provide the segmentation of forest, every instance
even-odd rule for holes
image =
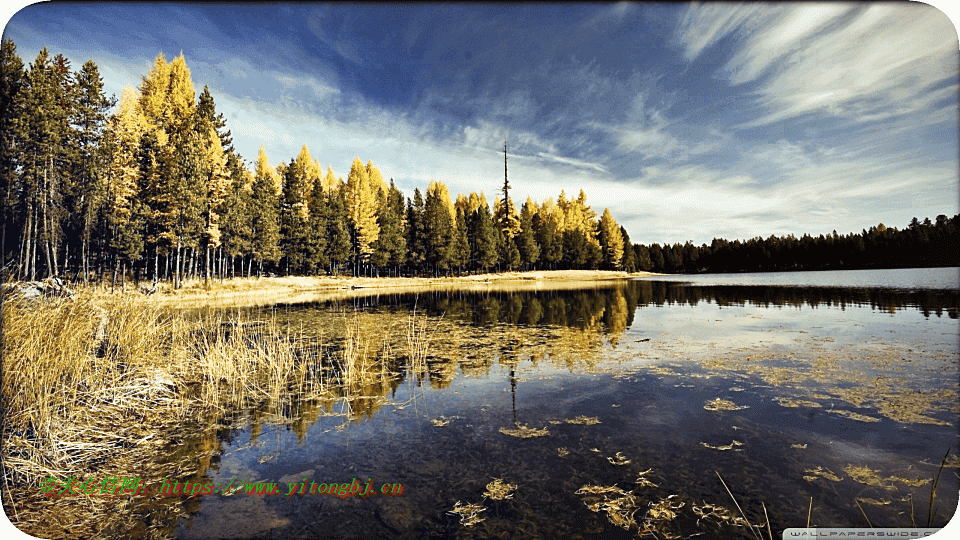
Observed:
[[[904,231],[879,225],[861,234],[755,238],[746,241],[714,239],[711,244],[636,245],[607,209],[598,217],[582,189],[576,197],[561,194],[538,202],[528,197],[518,210],[510,194],[505,143],[503,181],[491,178],[491,186],[501,186],[491,205],[483,192],[452,196],[443,182],[433,181],[407,198],[372,162],[354,158],[345,179],[313,157],[305,143],[296,157],[272,167],[263,145],[251,168],[233,146],[230,132],[206,85],[198,97],[183,54],[168,62],[161,52],[137,88],[127,85],[119,99],[106,96],[97,65],[89,60],[75,72],[67,59],[43,49],[28,67],[17,55],[15,43],[5,39],[0,50],[0,195],[2,202],[0,257],[4,281],[59,276],[75,281],[162,280],[181,286],[184,280],[275,274],[427,275],[432,276],[494,271],[546,269],[601,269],[677,273],[806,270],[960,265],[959,216],[912,221]]]
[[[407,198],[391,180],[387,183],[372,160],[353,159],[346,180],[312,157],[306,143],[291,161],[272,166],[262,145],[252,171],[232,144],[231,134],[206,85],[198,97],[183,54],[168,62],[161,52],[136,89],[127,85],[119,99],[105,96],[97,65],[91,60],[74,72],[66,58],[43,49],[26,68],[9,39],[0,51],[0,132],[3,138],[0,172],[3,212],[1,252],[5,280],[60,276],[83,282],[122,278],[168,280],[179,286],[187,279],[280,274],[429,275],[541,268],[636,268],[628,235],[607,210],[600,217],[587,205],[585,193],[537,202],[527,198],[518,211],[509,193],[506,144],[502,188],[490,205],[482,192],[452,198],[445,184],[435,181]]]
[[[698,247],[691,243],[634,245],[635,259],[639,268],[656,272],[671,273],[712,273],[889,268],[945,267],[960,266],[960,214],[950,217],[940,214],[933,223],[928,217],[921,221],[915,216],[905,229],[888,228],[882,223],[860,233],[819,235],[815,237],[805,233],[800,239],[792,235],[781,237],[773,235],[767,238],[757,237],[745,241],[735,240],[713,239],[710,245],[703,244]]]

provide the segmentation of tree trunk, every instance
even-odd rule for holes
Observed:
[[[180,241],[178,238],[177,245],[176,258],[174,262],[174,288],[179,289],[181,285],[181,268],[182,246]]]
[[[32,233],[31,229],[33,221],[33,207],[32,203],[28,203],[27,218],[24,228],[21,245],[19,279],[23,279],[29,276],[29,269],[28,260],[30,252],[30,244]]]
[[[204,262],[204,266],[203,270],[204,276],[204,286],[206,289],[209,285],[210,261],[211,257],[209,244],[204,246],[204,256],[203,254]]]

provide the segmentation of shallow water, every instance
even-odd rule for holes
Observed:
[[[750,530],[709,514],[706,503],[727,508],[729,519],[740,515],[720,479],[726,482],[751,522],[762,523],[765,506],[773,532],[806,524],[808,508],[813,526],[866,526],[860,506],[875,526],[926,525],[931,484],[947,449],[954,455],[940,476],[933,525],[944,525],[957,509],[958,478],[957,291],[755,286],[689,286],[661,281],[635,280],[589,290],[490,294],[447,292],[412,296],[388,295],[338,303],[281,306],[247,313],[254,318],[273,317],[299,335],[337,348],[344,325],[355,328],[369,343],[365,355],[398,358],[394,373],[363,383],[324,403],[293,401],[239,412],[233,427],[219,432],[222,451],[201,474],[204,482],[226,484],[247,481],[281,482],[283,496],[213,495],[196,498],[174,533],[184,538],[247,537],[629,537],[652,531],[662,538],[695,535],[752,537]],[[341,498],[331,495],[287,495],[287,482],[348,483],[355,479],[365,485],[402,484],[403,494]],[[404,330],[413,310],[428,329],[427,370],[416,371],[407,358]],[[483,494],[495,477],[517,486],[512,498],[498,501]],[[480,523],[465,526],[452,511],[457,504],[481,504]],[[548,430],[544,436],[518,438],[502,432],[519,426]],[[577,491],[586,486],[620,486],[622,495],[592,495]],[[611,523],[618,515],[634,518],[627,531]],[[737,410],[713,410],[720,398]]]

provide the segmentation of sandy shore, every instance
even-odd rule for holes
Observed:
[[[225,280],[211,280],[206,288],[202,280],[189,282],[176,291],[167,283],[159,284],[157,294],[144,298],[156,303],[190,306],[210,305],[227,306],[253,306],[280,303],[296,303],[351,298],[383,294],[423,292],[440,289],[475,291],[504,291],[555,290],[612,286],[617,281],[657,274],[645,272],[629,273],[621,271],[576,270],[493,273],[458,277],[425,278],[397,277],[368,278],[364,277],[301,276],[257,278],[237,278]]]

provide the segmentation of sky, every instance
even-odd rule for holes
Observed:
[[[636,243],[709,243],[713,239],[858,232],[878,224],[904,229],[912,219],[958,214],[958,37],[949,16],[921,3],[573,4],[470,4],[412,5],[112,3],[32,4],[9,14],[2,38],[12,40],[26,65],[45,47],[68,58],[75,69],[91,58],[99,67],[108,95],[139,84],[161,51],[168,60],[183,52],[198,94],[208,86],[243,158],[253,163],[262,144],[273,165],[292,160],[304,143],[319,162],[346,179],[353,157],[371,161],[409,197],[433,180],[446,183],[452,194],[484,191],[490,203],[503,184],[503,144],[508,144],[511,195],[516,203],[584,192],[598,216],[607,207]]]

